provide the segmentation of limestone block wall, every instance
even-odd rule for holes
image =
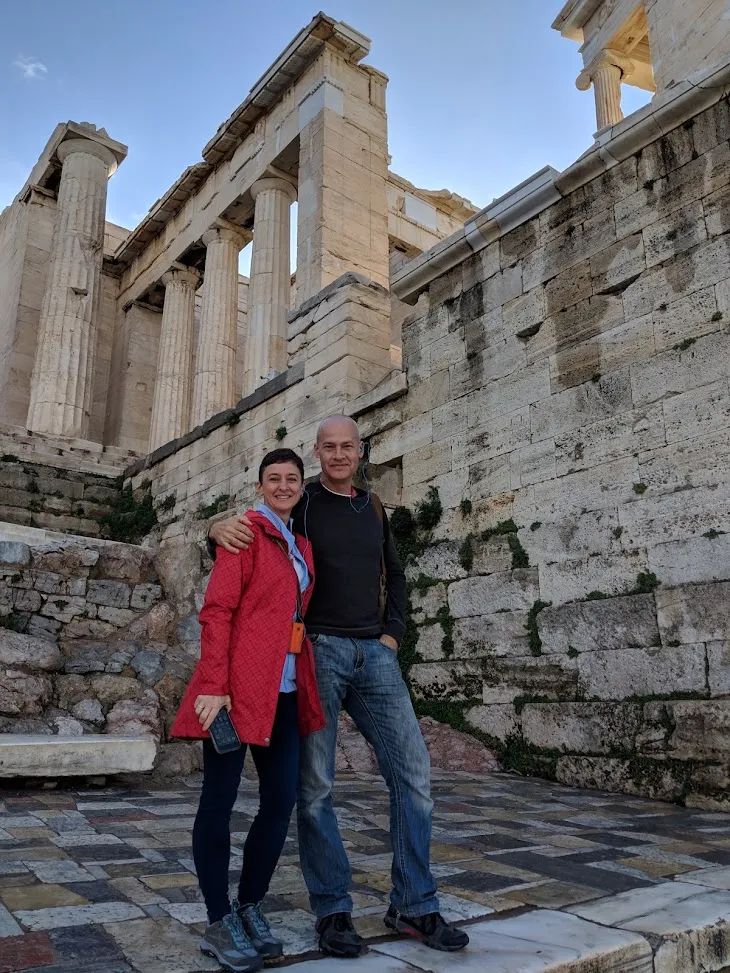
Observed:
[[[377,470],[400,468],[402,504],[412,510],[438,492],[444,513],[427,538],[429,545],[409,566],[415,622],[407,663],[412,687],[425,712],[466,723],[500,744],[508,764],[570,782],[722,805],[730,787],[730,583],[730,195],[730,110],[725,99],[548,207],[438,278],[403,328],[408,394],[361,416]]]

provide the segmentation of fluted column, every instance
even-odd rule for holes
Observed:
[[[231,406],[237,398],[235,386],[238,298],[238,254],[247,241],[245,235],[229,227],[214,227],[203,234],[202,240],[207,249],[197,350],[197,358],[190,426],[194,427],[204,422],[211,416]]]
[[[192,268],[176,267],[164,274],[161,281],[165,284],[165,291],[150,432],[149,447],[150,452],[167,442],[184,434],[189,429],[192,386],[192,363],[195,293],[200,281],[200,274]]]
[[[250,276],[248,320],[248,338],[246,352],[246,370],[243,393],[247,394],[287,367],[287,319],[290,308],[290,208],[297,195],[293,185],[281,178],[266,177],[254,182],[250,192],[255,202],[253,247]]]
[[[101,274],[108,176],[116,166],[115,154],[97,142],[80,138],[63,141],[57,150],[62,169],[57,201],[57,213],[51,247],[48,279],[41,309],[36,354],[31,380],[30,402],[27,423],[29,429],[49,434],[84,438],[87,434],[92,401],[98,313],[101,290]]]
[[[628,77],[633,72],[633,62],[619,52],[606,48],[579,74],[576,84],[579,90],[587,90],[593,84],[596,109],[597,127],[598,131],[615,124],[624,118],[621,106],[621,84],[623,79]]]

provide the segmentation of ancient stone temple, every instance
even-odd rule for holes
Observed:
[[[578,87],[596,96],[596,132],[586,132],[587,151],[562,173],[547,166],[480,211],[454,192],[421,190],[388,169],[386,77],[365,62],[370,42],[353,28],[320,14],[298,34],[179,178],[132,231],[105,223],[106,185],[127,149],[93,124],[60,123],[16,199],[0,217],[0,612],[8,629],[0,637],[0,731],[14,735],[14,772],[28,766],[30,738],[48,755],[60,733],[87,744],[122,735],[157,749],[158,772],[196,766],[197,750],[166,739],[172,715],[198,651],[197,616],[209,568],[202,544],[210,518],[249,503],[259,459],[278,443],[300,450],[314,474],[312,446],[318,421],[336,411],[356,417],[367,445],[367,478],[389,507],[410,578],[411,627],[399,655],[436,759],[494,766],[487,745],[510,767],[571,782],[725,808],[730,784],[730,354],[730,21],[723,0],[569,0],[552,25],[573,42]],[[652,93],[648,105],[623,118],[620,92],[627,83]],[[238,274],[239,252],[252,243],[250,279]],[[296,202],[297,254],[290,253],[290,226]]]

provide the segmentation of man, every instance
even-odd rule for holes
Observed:
[[[317,482],[310,483],[293,513],[295,531],[308,537],[313,546],[316,585],[306,616],[307,631],[314,645],[319,689],[327,727],[302,740],[298,828],[301,863],[317,925],[320,949],[330,955],[352,958],[364,951],[364,943],[352,924],[351,869],[340,835],[332,801],[338,716],[343,706],[373,749],[390,794],[390,821],[393,850],[393,888],[384,922],[389,928],[411,936],[438,950],[455,951],[467,945],[469,936],[441,918],[429,864],[432,807],[429,758],[396,655],[405,630],[406,594],[405,579],[379,499],[352,485],[364,449],[354,420],[334,415],[320,424],[314,451],[323,471]],[[246,547],[252,539],[244,518],[230,518],[212,525],[210,539],[232,553]],[[384,618],[381,603],[381,577],[384,572],[386,593]]]

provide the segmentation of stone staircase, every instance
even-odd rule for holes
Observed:
[[[0,426],[0,522],[43,528],[86,537],[99,537],[102,532],[101,526],[120,490],[120,477],[126,467],[135,457],[135,453],[83,440],[51,438],[16,427]]]

